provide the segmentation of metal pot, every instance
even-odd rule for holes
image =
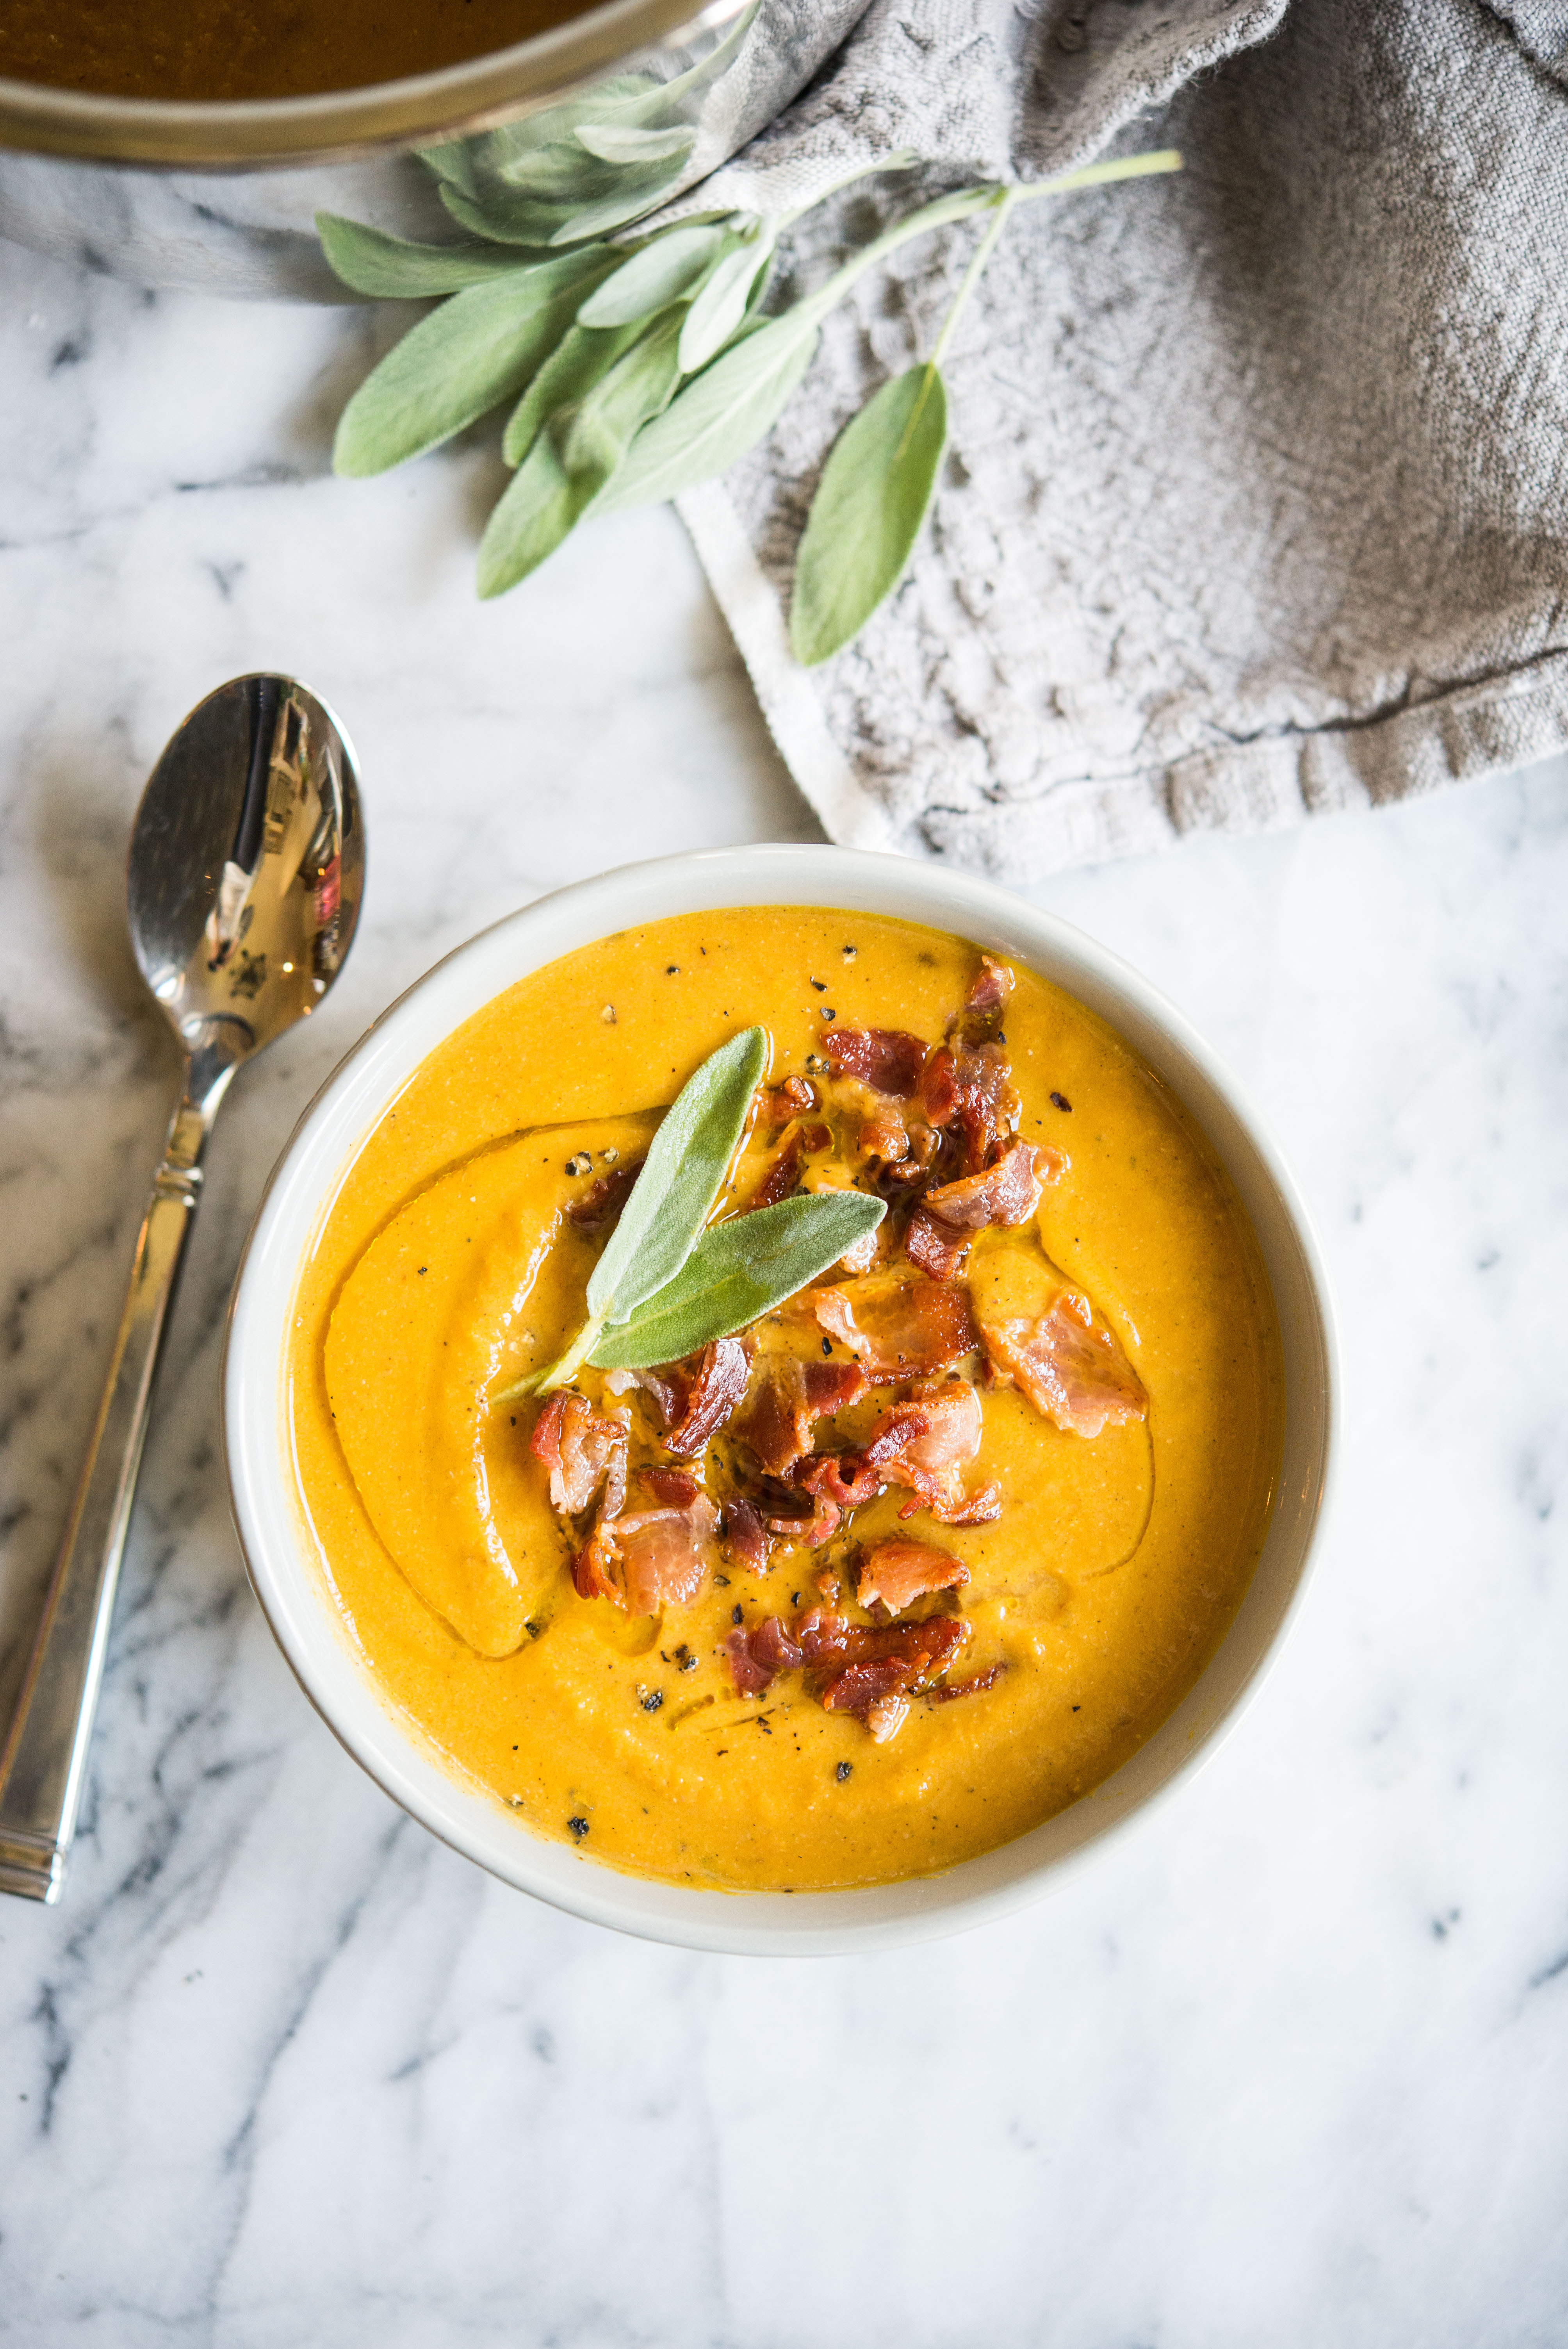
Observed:
[[[723,163],[790,101],[861,14],[867,0],[719,0],[693,17],[690,0],[612,0],[562,26],[500,53],[396,84],[297,98],[204,105],[111,98],[0,78],[0,234],[36,250],[142,284],[232,295],[335,302],[354,299],[327,268],[313,225],[317,211],[332,211],[407,237],[443,241],[474,229],[531,245],[611,233],[659,208]]]

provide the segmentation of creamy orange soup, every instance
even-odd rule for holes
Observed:
[[[688,916],[620,934],[564,957],[500,996],[428,1057],[366,1142],[325,1217],[297,1288],[290,1401],[302,1497],[321,1572],[378,1692],[459,1778],[511,1810],[520,1832],[566,1841],[620,1869],[711,1889],[799,1890],[884,1882],[945,1868],[1020,1835],[1095,1787],[1159,1726],[1202,1669],[1247,1587],[1265,1531],[1282,1446],[1283,1386],[1278,1331],[1254,1237],[1212,1151],[1156,1076],[1101,1019],[1025,968],[990,1025],[1014,1088],[988,1156],[1036,1170],[1025,1219],[948,1233],[941,1309],[977,1340],[929,1378],[886,1376],[811,1425],[801,1458],[770,1475],[759,1464],[764,1389],[828,1361],[846,1392],[888,1364],[851,1338],[929,1278],[909,1256],[911,1159],[890,1168],[875,1090],[845,1079],[824,1038],[892,1030],[941,1049],[983,967],[971,945],[913,925],[859,915],[769,907]],[[867,1270],[833,1269],[746,1335],[748,1393],[697,1455],[672,1455],[668,1396],[589,1368],[573,1381],[583,1423],[620,1429],[632,1526],[692,1483],[696,1593],[640,1612],[630,1539],[606,1527],[607,1596],[581,1596],[600,1496],[575,1517],[552,1506],[539,1399],[494,1400],[559,1355],[582,1320],[584,1287],[606,1236],[573,1221],[645,1152],[665,1104],[726,1037],[755,1024],[770,1039],[769,1085],[795,1075],[814,1105],[793,1118],[772,1094],[746,1138],[717,1213],[738,1213],[769,1175],[811,1191],[854,1180],[893,1199]],[[935,1484],[917,1468],[833,1515],[808,1490],[867,1486],[901,1408],[972,1418],[978,1443]],[[1074,1415],[1030,1370],[1029,1332],[1078,1326],[1109,1369],[1111,1408]],[[748,1659],[763,1630],[814,1651],[748,1693]],[[897,1113],[951,1179],[959,1127],[925,1132],[914,1101]],[[892,1611],[909,1543],[937,1578]],[[846,1658],[919,1654],[889,1695],[887,1664],[847,1675]],[[760,1569],[735,1508],[748,1495],[769,1530]]]

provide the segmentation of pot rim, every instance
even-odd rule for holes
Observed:
[[[1057,916],[974,876],[892,855],[794,843],[688,853],[608,872],[541,897],[457,948],[388,1008],[348,1054],[302,1116],[260,1200],[232,1294],[221,1376],[223,1447],[232,1514],[253,1592],[304,1691],[342,1744],[387,1794],[440,1839],[508,1884],[582,1919],[657,1941],[732,1954],[796,1956],[867,1952],[964,1930],[1011,1914],[1062,1885],[1178,1796],[1253,1699],[1298,1610],[1325,1524],[1338,1452],[1340,1372],[1331,1296],[1311,1216],[1237,1078],[1159,990],[1114,954]],[[1191,1688],[1133,1754],[1088,1795],[1026,1834],[940,1873],[834,1892],[730,1893],[631,1876],[531,1832],[441,1760],[423,1733],[380,1695],[340,1613],[295,1475],[286,1367],[298,1272],[364,1140],[429,1050],[498,992],[577,946],[663,915],[765,904],[825,906],[923,920],[1027,963],[1105,1016],[1184,1103],[1229,1171],[1264,1254],[1285,1346],[1286,1426],[1281,1476],[1263,1552],[1241,1603]]]
[[[610,0],[521,43],[428,74],[362,88],[262,100],[204,103],[126,98],[0,78],[0,148],[144,169],[252,171],[336,162],[370,151],[433,144],[485,130],[556,100],[643,50],[668,47],[732,22],[749,0]]]

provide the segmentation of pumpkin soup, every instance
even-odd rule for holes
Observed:
[[[413,5],[387,5],[387,0],[8,0],[0,13],[0,76],[120,98],[203,103],[276,98],[365,87],[427,73],[505,48],[582,13],[579,0],[413,0]]]
[[[304,1512],[344,1623],[382,1696],[459,1775],[511,1809],[521,1831],[570,1841],[617,1868],[713,1889],[805,1890],[883,1882],[945,1868],[1020,1835],[1097,1785],[1165,1719],[1208,1659],[1247,1586],[1268,1520],[1284,1425],[1279,1334],[1254,1237],[1213,1153],[1154,1074],[1106,1024],[1058,988],[954,938],[897,920],[799,908],[743,908],[660,922],[597,942],[518,982],[432,1052],[363,1144],[326,1214],[296,1292],[290,1401]]]

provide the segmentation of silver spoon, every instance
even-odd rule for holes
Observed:
[[[201,1160],[217,1111],[238,1066],[319,1005],[348,955],[365,877],[363,825],[354,755],[330,711],[304,687],[284,676],[252,675],[231,680],[198,705],[170,740],[147,785],[132,831],[128,879],[129,917],[137,960],[184,1052],[183,1085],[137,1242],[129,1293],[89,1446],[0,1768],[0,1889],[52,1902],[59,1894],[76,1825],[120,1561],[131,1514],[158,1362],[202,1181]]]

